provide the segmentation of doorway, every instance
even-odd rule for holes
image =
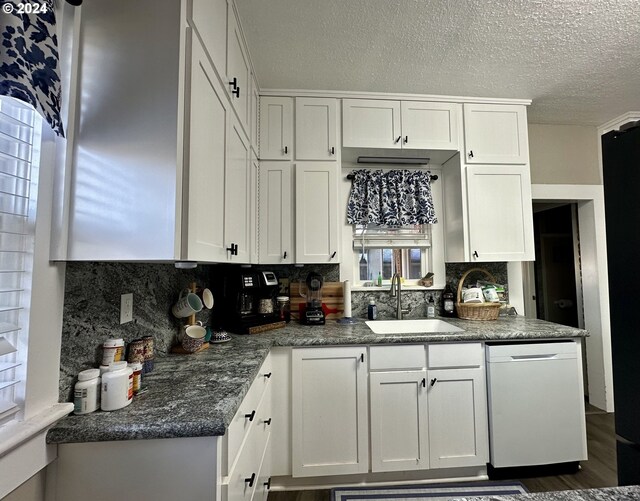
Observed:
[[[577,208],[576,203],[533,203],[534,219],[534,235],[536,260],[533,264],[535,291],[534,299],[537,318],[564,325],[580,328],[584,326],[582,303],[580,268],[580,253]]]

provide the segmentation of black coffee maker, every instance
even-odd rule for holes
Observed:
[[[274,272],[268,271],[256,271],[244,268],[236,269],[231,268],[224,271],[221,278],[224,286],[216,288],[217,292],[214,308],[214,325],[233,333],[244,334],[250,333],[250,328],[279,321],[279,316],[276,310],[276,299],[279,288],[278,280]]]

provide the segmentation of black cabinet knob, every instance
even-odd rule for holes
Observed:
[[[331,254],[330,258],[331,256],[331,259],[335,258],[335,257],[337,253],[337,251],[335,251]]]
[[[398,136],[394,142],[394,144],[396,144],[401,140],[401,136]]]
[[[250,422],[252,422],[255,416],[256,412],[254,409],[250,414],[245,414],[245,419],[249,419]]]
[[[266,488],[266,490],[270,490],[271,482],[271,477],[269,477],[268,481],[264,483],[264,485]]]
[[[476,258],[480,257],[479,256],[478,252],[476,251],[474,251],[473,256]]]
[[[265,372],[264,377],[268,379],[272,376],[272,372],[268,372],[270,373],[266,373]]]
[[[247,482],[249,487],[253,487],[256,475],[255,473],[252,473],[251,477],[243,479],[246,484]]]
[[[286,145],[284,148],[284,153],[287,154],[288,154],[288,148]]]
[[[234,94],[236,98],[240,98],[240,87],[238,86],[231,92],[233,96]]]
[[[267,420],[264,420],[264,423],[267,425],[271,425],[272,418],[268,418]]]
[[[408,142],[408,136],[405,136],[404,141],[405,144],[409,143]]]
[[[469,158],[473,158],[474,156],[473,152],[471,149],[468,154]]]
[[[423,378],[421,382],[422,386],[425,387],[426,387],[426,378]]]
[[[283,259],[287,259],[287,252],[285,251],[283,255]]]
[[[335,153],[335,147],[331,147],[330,152],[333,156]]]
[[[433,387],[436,383],[437,381],[437,378],[433,378],[432,380],[431,378],[430,385],[431,386]]]
[[[233,80],[228,82],[229,85],[233,87],[233,89],[236,89],[238,87],[237,82],[237,77],[234,77]]]

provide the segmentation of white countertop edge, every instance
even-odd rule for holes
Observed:
[[[73,403],[57,403],[26,420],[12,422],[8,423],[0,428],[0,457],[5,455],[17,447],[35,436],[72,412],[74,407]]]

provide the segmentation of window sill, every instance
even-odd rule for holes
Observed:
[[[379,291],[384,292],[384,291],[388,292],[390,288],[390,284],[386,283],[381,286],[369,286],[355,285],[351,287],[352,292],[375,292]],[[445,284],[437,284],[437,283],[430,287],[426,287],[417,285],[402,285],[402,291],[418,291],[441,290],[445,288]]]
[[[74,410],[72,403],[58,403],[48,408],[36,415],[24,421],[12,422],[8,423],[0,428],[0,457],[5,455],[47,428],[51,426]]]

